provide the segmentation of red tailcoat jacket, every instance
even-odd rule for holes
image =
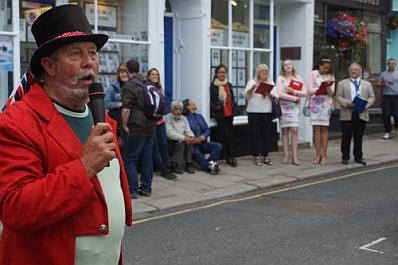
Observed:
[[[0,241],[0,265],[74,265],[75,249],[75,240],[76,236],[91,235],[95,236],[107,234],[108,220],[106,202],[97,176],[90,179],[80,159],[82,145],[73,131],[63,117],[55,108],[53,103],[37,83],[21,100],[8,107],[0,116],[0,218],[4,226]],[[128,188],[128,184],[119,149],[117,149],[117,155],[120,165],[120,177],[124,198],[126,217],[126,225],[132,225],[132,208]],[[107,122],[112,126],[116,141],[116,123],[107,117]]]

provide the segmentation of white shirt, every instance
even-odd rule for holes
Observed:
[[[360,84],[359,87],[358,93],[358,97],[360,97],[361,93],[362,83],[360,78],[358,77],[357,79],[354,78],[350,78],[351,95],[351,99],[354,100],[354,99],[357,95],[356,88],[353,82],[355,80]]]

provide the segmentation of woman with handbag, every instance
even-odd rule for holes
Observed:
[[[300,164],[298,156],[298,136],[299,122],[301,110],[301,97],[305,97],[306,93],[302,78],[297,73],[290,60],[282,60],[281,72],[277,80],[277,90],[280,104],[282,111],[282,115],[280,118],[280,126],[282,129],[282,138],[284,155],[282,161],[283,165],[287,163],[289,158],[289,137],[292,148],[292,164],[297,166]]]
[[[215,118],[220,132],[223,137],[222,141],[226,156],[227,163],[233,167],[237,167],[237,162],[233,148],[233,118],[234,108],[236,108],[234,103],[235,101],[231,83],[229,83],[226,77],[227,75],[227,70],[226,66],[221,64],[215,70],[215,75],[213,80],[210,86],[210,103],[211,113]]]
[[[269,165],[273,164],[268,155],[268,150],[270,145],[272,122],[273,117],[272,114],[272,110],[271,93],[275,85],[273,81],[269,79],[269,67],[265,64],[259,64],[256,69],[255,76],[250,80],[248,82],[245,89],[245,95],[247,102],[246,110],[248,115],[248,122],[252,147],[252,154],[255,159],[255,165],[260,166],[264,164]]]
[[[330,117],[332,110],[333,103],[332,99],[335,89],[335,77],[332,71],[331,64],[332,62],[330,58],[326,56],[322,56],[309,76],[308,91],[309,100],[308,107],[311,123],[313,127],[315,150],[315,156],[313,162],[315,164],[319,164],[323,165],[327,164],[328,133]]]

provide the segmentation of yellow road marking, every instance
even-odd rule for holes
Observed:
[[[145,218],[140,220],[134,221],[134,224],[139,224],[147,222],[166,218],[193,212],[199,210],[211,208],[225,204],[239,202],[256,199],[262,197],[268,196],[274,194],[289,191],[316,185],[329,182],[343,179],[362,174],[364,174],[398,167],[398,165],[389,165],[391,166],[386,166],[378,168],[366,170],[358,172],[355,172],[332,178],[325,179],[312,182],[295,186],[276,190],[243,197],[235,199],[228,199],[213,203],[197,207],[184,210],[178,211],[171,213],[157,216]]]

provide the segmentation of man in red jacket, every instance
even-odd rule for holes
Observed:
[[[34,23],[31,30],[39,47],[30,60],[30,68],[37,81],[22,99],[7,107],[0,117],[0,219],[3,223],[3,229],[0,240],[0,265],[44,265],[101,264],[114,265],[122,263],[121,252],[121,243],[125,227],[132,224],[132,210],[127,181],[116,139],[116,123],[107,117],[106,122],[93,125],[92,114],[87,106],[88,96],[88,86],[96,80],[99,66],[97,52],[106,42],[108,37],[102,34],[92,34],[90,26],[80,7],[76,5],[62,5],[43,13]]]

